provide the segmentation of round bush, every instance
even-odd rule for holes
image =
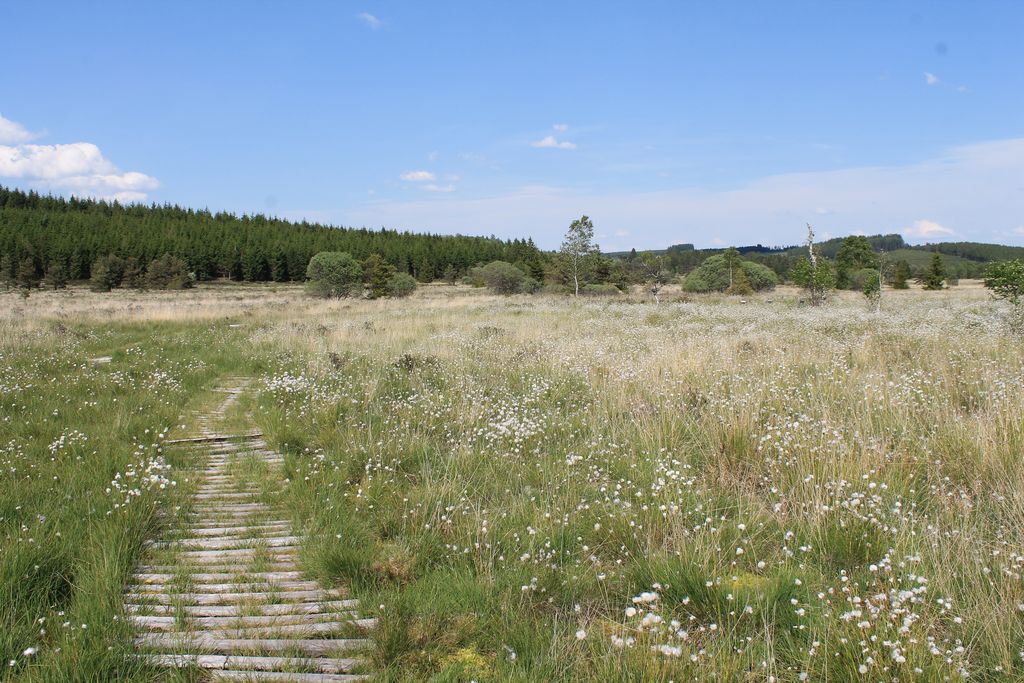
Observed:
[[[718,254],[709,257],[697,268],[687,275],[683,283],[683,290],[690,292],[724,292],[729,286],[729,270],[724,255]],[[773,289],[778,283],[778,277],[771,269],[763,265],[748,261],[739,261],[735,267],[741,268],[754,292]]]
[[[494,261],[479,269],[479,275],[488,288],[497,294],[510,295],[521,291],[527,278],[525,273],[510,263],[502,261]]]
[[[407,273],[401,272],[392,275],[387,282],[387,292],[390,297],[402,298],[411,295],[416,289],[418,284],[415,278]]]
[[[312,257],[307,268],[307,290],[312,296],[329,297],[345,297],[359,294],[362,290],[363,269],[360,263],[354,259],[347,252],[320,252]]]

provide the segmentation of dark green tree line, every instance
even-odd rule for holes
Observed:
[[[93,265],[111,255],[125,263],[149,264],[167,254],[182,261],[197,281],[224,277],[250,281],[303,281],[310,259],[319,252],[344,252],[361,261],[376,253],[398,273],[406,273],[421,281],[435,280],[451,269],[460,276],[473,267],[496,260],[520,263],[541,273],[548,258],[529,239],[508,241],[495,238],[333,227],[305,222],[297,222],[260,215],[244,216],[164,205],[128,205],[88,199],[54,197],[0,187],[0,279],[13,280],[31,270],[38,279],[48,272],[61,274],[60,280],[84,280],[93,278]]]

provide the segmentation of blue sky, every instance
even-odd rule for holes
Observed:
[[[322,2],[39,3],[5,3],[0,65],[0,184],[56,192],[269,214],[349,225],[534,238],[541,247],[555,248],[572,218],[589,214],[604,249],[655,248],[686,241],[700,245],[798,243],[809,220],[821,236],[899,231],[915,242],[965,239],[1024,245],[1024,3],[1018,2]]]

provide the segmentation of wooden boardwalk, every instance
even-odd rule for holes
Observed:
[[[150,560],[138,567],[124,593],[125,613],[139,631],[135,641],[140,659],[153,666],[204,669],[212,680],[321,683],[365,680],[367,675],[352,673],[366,668],[358,653],[371,645],[365,635],[374,625],[374,619],[359,619],[359,604],[335,589],[326,589],[304,577],[296,563],[301,538],[294,533],[290,520],[262,501],[257,482],[243,474],[247,468],[231,467],[242,456],[255,456],[272,467],[280,466],[284,457],[270,449],[258,432],[231,436],[218,431],[217,425],[245,388],[245,379],[220,389],[228,395],[217,409],[200,417],[201,436],[177,440],[177,444],[202,450],[207,457],[192,512],[179,538],[151,543]]]

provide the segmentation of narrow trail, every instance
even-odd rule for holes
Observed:
[[[366,665],[356,655],[370,645],[362,635],[374,626],[374,620],[358,618],[359,602],[304,578],[296,560],[301,537],[295,535],[289,519],[260,500],[259,482],[243,460],[254,457],[267,466],[279,467],[284,457],[270,449],[260,434],[227,435],[219,432],[219,424],[249,382],[242,378],[219,390],[228,395],[216,409],[199,417],[201,436],[177,440],[177,444],[201,450],[207,457],[192,511],[178,539],[153,542],[145,564],[139,566],[124,596],[126,614],[140,632],[135,641],[141,659],[154,666],[204,669],[213,680],[321,683],[366,680],[366,675],[350,673]]]

